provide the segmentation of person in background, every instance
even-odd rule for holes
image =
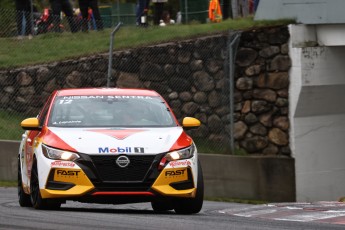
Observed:
[[[29,36],[29,38],[32,38],[32,32],[33,34],[32,28],[31,11],[31,1],[29,0],[15,0],[16,14],[16,18],[17,28],[18,38],[22,38],[23,35]]]
[[[136,17],[136,25],[139,26],[147,26],[147,14],[149,3],[150,0],[137,0]]]
[[[153,18],[154,25],[158,25],[160,24],[160,20],[161,20],[164,7],[164,3],[168,2],[166,1],[168,0],[152,0],[152,3],[154,3],[154,20]]]
[[[88,30],[88,25],[89,11],[89,7],[92,11],[90,12],[92,12],[91,19],[93,16],[93,18],[96,22],[96,29],[99,30],[103,30],[103,22],[100,13],[98,4],[98,0],[78,0],[79,4],[80,11],[82,16],[82,31],[85,32]]]
[[[176,22],[177,24],[181,24],[182,22],[182,15],[181,11],[178,11],[176,17]]]
[[[54,26],[53,31],[56,32],[61,32],[60,23],[61,25],[61,12],[62,12],[66,15],[70,28],[71,32],[74,33],[78,31],[78,28],[74,19],[74,15],[72,6],[69,0],[50,0],[50,3],[52,11],[52,22]]]
[[[158,25],[163,26],[165,26],[171,24],[175,24],[175,21],[174,20],[170,18],[170,13],[167,11],[163,11],[162,15],[162,19],[160,20],[160,24]]]
[[[254,0],[254,11],[255,13],[259,4],[259,1],[261,0]]]
[[[223,17],[222,15],[221,8],[219,1],[220,0],[211,0],[209,6],[209,18],[211,22],[221,22]]]
[[[239,16],[241,17],[245,17],[249,16],[249,4],[248,0],[238,0],[238,8]]]

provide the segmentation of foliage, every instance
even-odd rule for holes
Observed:
[[[247,204],[255,204],[253,205],[267,204],[267,201],[255,200],[248,200],[233,198],[216,197],[205,197],[205,200],[213,201],[224,202],[238,203]]]
[[[20,140],[21,136],[24,132],[20,125],[21,121],[26,118],[25,117],[24,115],[19,115],[12,112],[10,113],[6,111],[1,111],[0,109],[0,139],[5,140]]]
[[[236,148],[234,151],[234,155],[240,156],[244,156],[248,155],[248,154],[245,149],[241,148]]]
[[[227,154],[231,154],[230,146],[228,145],[227,147],[226,143],[213,143],[202,138],[193,138],[194,141],[197,147],[199,153],[208,153]],[[222,146],[222,148],[219,147]]]
[[[15,67],[55,61],[90,55],[97,53],[104,53],[108,52],[109,46],[109,35],[112,29],[105,29],[104,31],[98,32],[92,31],[88,33],[64,33],[58,34],[54,33],[39,35],[30,40],[18,40],[11,38],[0,38],[0,68]],[[273,21],[255,21],[251,18],[245,18],[234,20],[227,20],[220,23],[216,23],[185,25],[176,25],[164,27],[149,26],[148,28],[140,28],[133,26],[123,26],[117,33],[115,39],[115,49],[122,49],[133,48],[150,44],[154,44],[212,34],[221,33],[227,33],[231,30],[242,30],[255,28],[265,26],[283,25],[292,22],[287,20]]]
[[[1,0],[0,5],[0,9],[14,9],[14,1],[12,0]]]
[[[16,187],[17,185],[17,181],[0,181],[0,187]]]
[[[345,197],[340,197],[338,200],[338,202],[345,202]]]

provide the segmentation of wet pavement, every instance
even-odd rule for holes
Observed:
[[[265,219],[285,221],[310,222],[326,223],[337,224],[345,224],[345,203],[341,202],[337,202],[321,201],[322,202],[304,203],[277,203],[253,206],[236,209],[228,209],[218,210],[219,213],[237,216],[246,217]]]

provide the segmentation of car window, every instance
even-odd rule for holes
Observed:
[[[163,100],[159,97],[129,96],[112,96],[64,96],[56,97],[50,117],[49,122],[49,126],[64,127],[168,127],[177,125],[175,122],[171,113]]]

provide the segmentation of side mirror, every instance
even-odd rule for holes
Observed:
[[[182,126],[185,128],[195,128],[199,127],[201,123],[198,119],[191,117],[185,117],[182,122]]]
[[[36,118],[28,118],[24,120],[21,123],[21,127],[25,130],[41,130],[40,123],[39,125],[39,120]]]

